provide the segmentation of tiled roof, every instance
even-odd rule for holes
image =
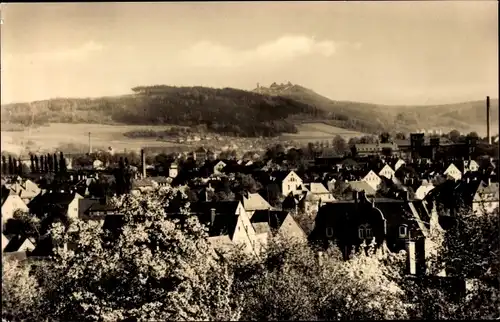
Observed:
[[[351,181],[349,182],[348,183],[349,187],[354,191],[363,191],[368,195],[375,195],[377,191],[366,182],[364,181]]]
[[[267,201],[258,193],[250,193],[246,196],[243,196],[243,205],[245,209],[250,211],[253,210],[266,209],[270,209],[271,207]]]

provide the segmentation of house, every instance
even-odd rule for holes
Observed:
[[[217,175],[221,175],[222,173],[222,171],[226,165],[226,163],[221,160],[220,159],[213,167],[213,174]]]
[[[172,163],[169,168],[169,177],[172,178],[176,178],[178,175],[178,165],[176,163]]]
[[[472,203],[472,208],[473,212],[477,214],[486,213],[491,213],[495,211],[499,206],[499,182],[493,182],[489,181],[481,181],[474,195]]]
[[[325,202],[332,202],[336,200],[331,193],[325,188],[323,184],[319,183],[310,183],[308,184],[304,184],[304,191],[302,196],[299,200],[298,206],[301,210],[307,212],[305,213],[318,212],[318,204]]]
[[[2,226],[10,219],[13,218],[14,214],[18,209],[24,212],[29,212],[29,208],[23,201],[20,196],[14,193],[12,190],[2,189],[1,199],[2,205],[1,203]]]
[[[153,187],[163,187],[167,186],[171,183],[172,179],[173,178],[162,176],[154,176],[156,177],[152,177],[148,178],[152,181]]]
[[[41,218],[46,214],[53,215],[63,215],[70,219],[73,218],[79,218],[80,214],[80,200],[84,198],[83,196],[73,191],[55,191],[51,190],[34,198],[28,205],[30,212]]]
[[[24,180],[20,178],[11,183],[5,184],[5,186],[21,197],[22,200],[27,204],[36,196],[41,192],[41,190],[36,183],[28,179]]]
[[[376,155],[381,154],[385,151],[391,152],[398,152],[399,151],[398,146],[396,143],[376,143],[372,144],[355,144],[356,153],[360,156]]]
[[[152,177],[145,177],[147,178],[134,179],[132,182],[132,186],[131,193],[136,194],[144,192],[152,191],[156,185],[156,183],[150,178]]]
[[[398,158],[393,162],[392,162],[391,166],[394,171],[396,171],[401,167],[405,165],[406,163],[403,159],[399,158]]]
[[[363,176],[361,180],[367,182],[374,190],[378,190],[379,187],[382,182],[381,178],[372,170],[369,170],[367,174]]]
[[[304,188],[305,192],[312,194],[317,200],[321,199],[323,203],[324,202],[330,202],[335,200],[335,199],[328,189],[326,189],[324,185],[321,183],[315,182],[311,182],[313,183],[308,183],[304,184]]]
[[[287,211],[267,210],[257,210],[251,218],[251,223],[255,232],[255,235],[258,242],[257,249],[258,254],[267,244],[269,238],[279,234],[288,238],[294,238],[306,240],[307,236],[299,225]]]
[[[463,160],[463,172],[464,174],[468,172],[475,172],[479,171],[480,166],[479,165],[475,160]]]
[[[295,195],[296,194],[300,194],[302,191],[303,183],[302,179],[298,176],[296,172],[292,171],[288,172],[277,172],[272,175],[272,180],[277,183],[280,188],[281,192],[283,196],[287,196],[291,193]]]
[[[397,252],[401,250],[407,250],[411,264],[409,273],[416,274],[425,272],[425,240],[428,230],[422,219],[423,216],[428,217],[426,211],[421,202],[410,201],[408,194],[402,200],[383,198],[368,198],[363,192],[353,192],[353,200],[347,201],[338,201],[321,206],[315,220],[315,226],[309,237],[310,241],[328,248],[329,242],[335,242],[347,260],[352,250],[357,248],[364,242],[368,244],[375,240],[377,247],[383,251]]]
[[[443,173],[446,177],[452,179],[456,181],[461,179],[462,177],[462,173],[452,162],[446,169]]]
[[[382,177],[382,176],[388,179],[392,180],[395,176],[395,170],[394,170],[389,166],[391,165],[385,164],[381,170],[379,171],[378,176]]]
[[[35,249],[35,245],[34,244],[29,238],[20,236],[13,236],[3,250],[4,253],[21,252],[30,252],[34,250]]]
[[[258,210],[269,210],[272,208],[270,204],[258,193],[245,193],[242,197],[242,202],[243,206],[249,217],[250,218],[252,217],[254,212]]]
[[[197,161],[202,162],[206,161],[208,158],[208,150],[203,147],[199,147],[198,149],[193,152],[193,159]]]
[[[216,202],[201,202],[191,205],[191,213],[197,216],[200,222],[209,228],[209,243],[214,244],[227,245],[227,238],[231,241],[233,245],[240,247],[245,251],[251,253],[255,251],[254,247],[256,242],[255,232],[246,213],[242,203],[238,201],[220,201]],[[174,218],[179,218],[178,214],[173,214]],[[181,214],[180,218],[183,218]]]

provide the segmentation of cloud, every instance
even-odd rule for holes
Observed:
[[[33,52],[33,53],[17,55],[7,54],[5,58],[9,61],[15,62],[24,61],[22,62],[36,63],[59,62],[65,62],[69,61],[73,62],[77,61],[81,61],[87,58],[91,55],[98,52],[102,51],[104,47],[100,44],[93,41],[89,41],[78,47],[72,48],[56,49],[48,51]]]
[[[181,56],[182,61],[196,67],[225,67],[229,68],[255,64],[289,62],[300,57],[309,56],[320,56],[329,57],[336,53],[337,47],[335,43],[329,40],[319,41],[314,38],[301,35],[287,35],[269,42],[263,43],[253,48],[244,50],[239,50],[219,44],[207,41],[200,42],[182,51]]]

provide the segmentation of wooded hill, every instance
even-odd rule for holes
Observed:
[[[2,106],[2,128],[16,128],[19,124],[33,126],[56,122],[140,125],[173,125],[186,126],[205,125],[208,131],[226,135],[254,137],[255,136],[275,136],[285,133],[297,133],[296,123],[308,121],[320,121],[339,127],[366,133],[379,133],[383,131],[412,131],[423,128],[442,128],[446,131],[457,129],[464,132],[485,128],[485,102],[481,101],[435,106],[390,106],[353,102],[331,100],[299,85],[288,84],[273,84],[268,88],[260,87],[252,91],[247,91],[230,88],[219,89],[203,87],[177,87],[162,85],[134,87],[133,94],[112,97],[92,98],[61,98],[25,103],[10,104]],[[491,128],[496,130],[498,119],[498,100],[494,98],[491,102]]]

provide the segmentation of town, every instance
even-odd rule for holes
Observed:
[[[425,137],[423,133],[412,133],[408,139],[393,139],[384,133],[376,143],[356,143],[348,147],[336,137],[331,146],[310,144],[302,149],[277,146],[268,149],[264,155],[248,153],[242,158],[226,154],[223,159],[216,153],[202,147],[188,154],[150,155],[143,149],[139,155],[132,153],[121,155],[103,151],[68,157],[61,153],[31,156],[28,161],[2,156],[2,241],[4,255],[20,258],[38,258],[52,255],[52,245],[39,241],[44,232],[39,231],[37,236],[19,230],[15,214],[20,210],[40,219],[42,228],[62,218],[100,221],[104,226],[109,217],[119,216],[107,202],[113,196],[130,193],[139,194],[164,186],[180,187],[186,194],[191,206],[191,213],[207,219],[204,223],[210,228],[210,240],[219,245],[244,244],[248,252],[256,252],[270,232],[279,232],[323,243],[336,239],[342,246],[342,252],[347,258],[353,246],[358,246],[364,240],[375,237],[392,251],[404,249],[424,254],[425,240],[431,215],[440,212],[440,222],[464,205],[475,212],[496,210],[499,202],[497,172],[498,166],[498,151],[495,147],[473,133],[451,140],[445,136]],[[409,257],[417,261],[408,267],[410,275],[425,272],[425,265],[410,252]],[[335,220],[342,220],[343,216],[352,216],[348,227],[336,225]],[[339,153],[339,145],[344,145],[345,155]],[[235,222],[220,219],[229,217],[234,217]],[[174,215],[180,209],[168,209]],[[380,210],[381,215],[370,215]],[[383,233],[378,227],[385,226]]]
[[[270,2],[126,3],[0,4],[2,56],[0,176],[2,254],[2,321],[292,321],[371,320],[500,320],[500,223],[498,57],[498,3],[488,1],[400,2]]]

